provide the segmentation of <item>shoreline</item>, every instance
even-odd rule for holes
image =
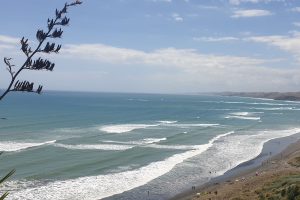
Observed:
[[[270,99],[274,100],[291,101],[296,101],[294,102],[300,101],[300,92],[222,92],[220,93],[215,93],[222,96],[235,97],[246,97],[253,98]]]
[[[184,191],[169,199],[172,200],[184,200],[199,199],[194,196],[198,193],[205,191],[219,188],[226,184],[232,184],[233,180],[241,180],[248,176],[252,176],[258,171],[262,171],[262,169],[271,164],[275,161],[283,160],[290,154],[297,151],[300,151],[300,133],[298,133],[293,135],[285,137],[272,139],[264,143],[263,148],[260,154],[256,157],[248,161],[246,161],[231,169],[226,172],[222,175],[213,178],[206,183],[198,185],[193,191],[192,187],[190,190]]]

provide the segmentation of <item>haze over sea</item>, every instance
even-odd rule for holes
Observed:
[[[259,155],[265,142],[271,139],[289,136],[300,132],[300,104],[296,102],[275,101],[271,100],[231,97],[190,95],[131,94],[101,93],[47,92],[40,96],[21,94],[13,94],[0,104],[1,117],[6,119],[0,120],[0,151],[6,151],[1,158],[1,172],[6,172],[13,168],[18,170],[11,181],[7,182],[4,187],[12,190],[7,199],[33,199],[37,200],[56,199],[98,199],[107,197],[109,199],[167,199],[192,186],[201,184],[221,174],[243,162],[251,159]],[[149,190],[150,197],[146,196]]]

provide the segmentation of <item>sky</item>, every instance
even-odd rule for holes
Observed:
[[[62,44],[62,51],[58,54],[40,54],[35,57],[47,58],[56,64],[54,72],[40,71],[22,71],[20,80],[33,81],[37,84],[41,84],[48,90],[114,92],[161,93],[185,93],[237,91],[253,92],[288,91],[300,91],[300,1],[296,0],[82,0],[83,4],[77,7],[71,8],[67,16],[71,18],[70,25],[64,28],[63,38],[54,41],[58,44]],[[24,63],[25,57],[21,51],[19,41],[23,36],[29,39],[31,48],[36,48],[37,42],[35,36],[37,29],[45,29],[48,17],[54,17],[55,8],[62,8],[65,2],[61,0],[2,0],[0,8],[0,58],[10,57],[16,68]],[[7,87],[10,76],[3,62],[0,67],[0,88]]]

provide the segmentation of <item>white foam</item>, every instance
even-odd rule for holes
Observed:
[[[135,144],[139,144],[139,142],[137,141],[122,141],[108,140],[99,140],[104,143],[120,144],[127,144],[131,145]]]
[[[246,104],[246,102],[231,102],[221,101],[221,103],[232,104]]]
[[[210,124],[206,123],[208,124],[205,123],[201,124],[203,123],[191,124],[180,124],[176,123],[179,121],[157,121],[162,124],[159,125],[166,126],[181,127],[207,127],[217,126],[220,124]],[[198,119],[201,117],[197,117]]]
[[[195,149],[194,150],[199,148],[201,146],[197,145],[193,145],[195,146],[189,145],[162,145],[156,144],[153,144],[145,146],[147,147],[159,149],[167,149],[182,150],[191,150]]]
[[[144,140],[143,138],[143,142],[146,144],[149,144],[158,143],[158,142],[167,140],[167,138],[145,138]]]
[[[183,128],[194,127],[213,127],[221,125],[219,124],[204,124],[201,123],[197,124],[168,124],[167,126],[179,127]]]
[[[62,144],[58,143],[53,146],[55,146],[72,150],[104,150],[119,151],[123,151],[134,147],[135,146],[129,145],[123,145],[105,144],[82,144],[74,145]]]
[[[261,118],[257,116],[253,116],[259,113],[264,113],[262,112],[233,112],[235,113],[230,113],[229,115],[224,118],[229,119],[236,119],[251,120],[260,120]]]
[[[236,119],[251,120],[260,120],[261,118],[260,117],[256,117],[244,116],[234,116],[230,115],[225,117],[227,119]]]
[[[0,151],[12,152],[17,151],[24,150],[30,148],[36,147],[44,145],[52,144],[56,142],[56,140],[52,140],[54,141],[49,141],[37,143],[18,142],[8,141],[0,142]]]
[[[279,106],[283,106],[290,105],[292,104],[288,104],[274,103],[267,103],[256,102],[252,103],[248,103],[246,104],[253,105],[264,105]]]
[[[105,140],[101,142],[107,143],[120,144],[138,145],[142,145],[147,144],[158,143],[158,142],[167,140],[167,138],[143,138],[145,139],[134,141],[127,141],[129,142],[121,141]]]
[[[300,101],[285,101],[283,102],[291,103],[295,105],[299,104],[300,102]]]
[[[230,115],[245,116],[252,116],[258,114],[262,114],[265,112],[233,112],[235,113],[230,113]]]
[[[273,101],[273,103],[267,102],[253,102],[237,101],[202,101],[200,102],[208,103],[227,104],[238,104],[255,105],[264,105],[277,106],[281,106],[292,105],[294,104],[284,103],[286,104],[282,103],[275,103],[274,100],[270,99],[253,98],[249,98],[252,99],[258,99],[270,101]],[[289,101],[284,101],[287,102]],[[294,103],[296,102],[291,102]]]
[[[231,131],[224,134],[221,134],[217,136],[210,141],[212,143],[216,141],[217,140],[218,140],[223,137],[234,134],[235,132],[236,131]]]
[[[117,125],[111,125],[103,126],[99,129],[102,131],[108,133],[123,133],[130,132],[134,130],[141,129],[145,129],[145,128],[158,126],[157,124],[153,125],[145,124],[121,124]]]
[[[200,124],[202,123],[196,124],[177,124],[177,121],[160,121],[159,120],[160,124],[128,124],[110,125],[103,126],[99,129],[102,131],[108,133],[123,133],[130,132],[134,130],[141,129],[145,129],[149,127],[164,126],[171,126],[184,128],[193,127],[211,127],[220,125],[218,124]]]
[[[275,110],[299,110],[294,107],[278,107],[266,108],[262,108],[256,107],[258,108],[251,108],[249,109],[262,110],[272,111]]]
[[[84,144],[72,145],[56,143],[54,146],[68,149],[73,150],[106,150],[121,151],[133,148],[138,146],[143,147],[160,149],[164,149],[185,150],[189,150],[198,149],[200,145],[165,145],[155,144],[160,142],[161,141],[167,140],[167,138],[146,138],[146,139],[135,141],[124,142],[120,141],[113,141],[109,140],[103,141],[101,142],[108,143],[114,143],[112,144]]]
[[[232,115],[242,116],[246,116],[250,114],[249,112],[235,112],[233,113],[229,113]]]
[[[101,142],[108,143],[113,143],[111,144],[78,144],[74,145],[66,144],[62,144],[58,143],[54,144],[54,146],[68,149],[73,150],[99,150],[118,151],[122,151],[130,149],[137,146],[146,145],[160,142],[161,141],[167,140],[167,138],[145,138],[145,139],[137,141],[132,141],[126,142],[120,141],[116,141],[106,140]]]
[[[138,169],[128,171],[105,175],[83,177],[61,181],[52,182],[45,185],[31,188],[23,189],[19,191],[11,192],[8,199],[21,200],[27,200],[31,199],[40,200],[65,200],[69,199],[76,200],[82,200],[80,199],[91,200],[98,199],[107,197],[127,191],[145,184],[156,178],[165,174],[174,168],[177,164],[181,163],[185,160],[202,153],[212,146],[214,142],[222,137],[232,134],[234,132],[230,132],[215,137],[206,144],[198,145],[196,149],[190,150],[183,153],[176,154],[164,160],[151,163]]]
[[[251,97],[246,97],[244,98],[255,99],[267,101],[276,101],[273,99],[265,98]]]
[[[162,145],[155,144],[147,146],[148,147],[163,149],[168,149],[185,150],[194,150],[192,149],[196,150],[202,147],[204,145]],[[217,136],[210,140],[208,144],[209,144],[210,147],[215,141],[216,141],[223,137],[230,135],[234,133],[234,131],[233,131],[223,134]]]
[[[158,121],[159,123],[166,124],[171,124],[179,122],[177,121],[168,121],[164,120],[162,121]]]
[[[274,139],[293,135],[300,132],[300,128],[293,129],[284,130],[266,131],[262,131],[255,135],[232,135],[227,137],[221,142],[214,146],[215,147],[211,153],[214,156],[209,156],[206,161],[207,167],[212,168],[220,168],[218,169],[213,169],[219,172],[217,175],[220,175],[231,169],[244,162],[252,159],[258,156],[261,152],[263,148],[264,143],[272,139]]]
[[[238,109],[232,109],[234,108],[230,109],[222,108],[224,109],[205,109],[208,110],[223,111],[227,111],[236,110],[240,110]]]
[[[239,104],[254,105],[264,105],[277,106],[281,106],[292,105],[290,104],[274,103],[258,102],[230,102],[222,101],[224,102],[220,101],[223,103],[228,104]]]

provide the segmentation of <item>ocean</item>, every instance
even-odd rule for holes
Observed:
[[[0,103],[0,150],[5,152],[0,158],[0,172],[2,176],[12,169],[16,169],[16,174],[0,189],[11,191],[7,199],[22,200],[54,200],[62,199],[66,200],[125,199],[152,199],[158,200],[167,199],[183,191],[206,182],[212,178],[221,175],[245,161],[252,159],[260,154],[264,143],[272,139],[293,135],[300,132],[300,103],[294,102],[249,98],[195,95],[132,94],[118,93],[46,92],[42,95],[22,94],[11,94]]]

